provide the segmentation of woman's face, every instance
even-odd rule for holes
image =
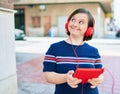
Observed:
[[[84,33],[85,33],[88,27],[88,15],[84,13],[77,13],[79,14],[75,14],[71,19],[69,22],[68,27],[68,29],[70,33],[70,35],[83,36],[84,38]]]

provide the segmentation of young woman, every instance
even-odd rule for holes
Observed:
[[[49,83],[52,83],[56,85],[55,88],[55,93],[53,94],[99,94],[97,86],[103,82],[103,77],[102,73],[98,78],[89,79],[88,82],[83,85],[82,84],[82,80],[74,77],[73,76],[75,70],[77,65],[79,64],[79,67],[82,68],[102,68],[103,66],[101,62],[101,58],[99,54],[98,49],[92,46],[84,41],[91,40],[94,32],[94,24],[95,22],[93,17],[89,11],[85,9],[81,8],[80,9],[76,9],[69,17],[65,26],[68,36],[68,38],[59,42],[55,43],[52,44],[46,53],[44,60],[44,66],[43,70],[46,78]]]

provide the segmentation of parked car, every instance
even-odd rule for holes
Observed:
[[[115,36],[120,38],[120,30],[118,30],[116,34],[117,35]]]
[[[25,35],[23,30],[17,29],[15,29],[15,40],[24,40]]]

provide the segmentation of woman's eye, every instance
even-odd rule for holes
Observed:
[[[72,22],[75,22],[75,19],[71,19]]]
[[[79,24],[81,25],[85,22],[82,21],[80,21]]]

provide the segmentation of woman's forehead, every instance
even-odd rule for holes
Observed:
[[[77,18],[75,19],[82,20],[80,19],[88,20],[88,15],[85,13],[78,13],[72,16],[74,17],[71,18]]]

